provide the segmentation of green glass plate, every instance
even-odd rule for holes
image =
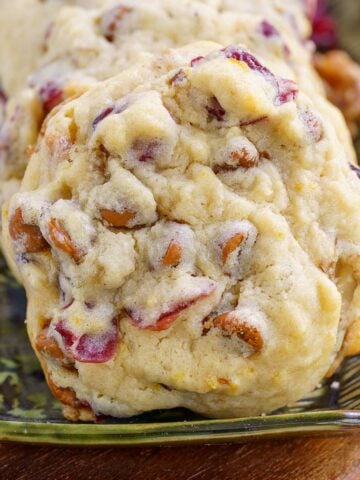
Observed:
[[[3,260],[0,256],[0,440],[55,444],[90,445],[140,445],[240,441],[277,436],[351,432],[360,428],[360,356],[346,360],[332,378],[323,381],[309,397],[291,406],[263,417],[222,420],[208,420],[183,409],[153,412],[129,419],[103,419],[96,424],[74,423],[67,422],[62,416],[59,403],[50,394],[39,364],[30,346],[24,325],[25,309],[25,296],[21,287],[14,281]],[[356,0],[332,1],[336,16],[340,21],[340,32],[344,47],[360,60],[360,3]]]

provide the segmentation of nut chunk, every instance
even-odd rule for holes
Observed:
[[[21,208],[17,208],[10,220],[9,227],[9,232],[11,237],[14,242],[17,249],[24,253],[38,253],[48,249],[49,245],[48,244],[42,235],[39,226],[28,224],[24,221]]]

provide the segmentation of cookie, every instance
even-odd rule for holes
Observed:
[[[261,46],[262,56],[245,45],[228,46],[205,42],[146,56],[119,75],[97,83],[84,94],[59,107],[47,121],[27,169],[21,189],[4,208],[3,242],[10,258],[16,263],[28,296],[27,323],[30,339],[41,361],[53,391],[66,406],[67,417],[80,420],[93,415],[129,416],[155,409],[182,406],[211,417],[254,415],[271,411],[299,399],[315,387],[332,364],[349,331],[344,352],[357,348],[358,274],[360,235],[358,206],[360,195],[357,167],[349,164],[350,142],[345,146],[346,129],[333,109],[316,89],[312,95],[300,86],[291,64]]]
[[[310,26],[304,15],[304,2],[298,0],[269,2],[265,0],[257,0],[250,2],[243,0],[187,0],[180,2],[173,0],[128,0],[121,3],[109,0],[75,1],[60,2],[55,0],[43,3],[36,0],[18,0],[5,2],[3,19],[4,25],[0,24],[0,74],[5,95],[10,98],[0,136],[3,144],[0,148],[0,198],[6,199],[9,193],[22,179],[28,160],[27,150],[36,143],[43,121],[58,104],[85,91],[95,81],[112,77],[142,58],[145,52],[158,52],[167,47],[181,46],[196,40],[209,40],[221,42],[225,45],[244,43],[255,52],[292,65],[303,89],[322,91],[322,87],[313,72],[307,68],[311,52],[303,48],[302,44],[310,33]],[[26,54],[16,47],[20,37],[26,48]]]

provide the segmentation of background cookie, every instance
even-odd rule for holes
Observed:
[[[44,133],[32,157],[20,192],[13,197],[4,215],[4,241],[9,255],[17,261],[28,296],[28,331],[55,391],[72,409],[67,413],[75,418],[89,407],[97,413],[125,416],[152,409],[184,406],[211,416],[250,415],[272,410],[300,398],[317,384],[330,366],[341,345],[346,328],[356,320],[357,268],[359,244],[358,181],[331,121],[332,109],[325,100],[313,99],[300,91],[290,65],[256,55],[244,46],[227,47],[209,42],[148,57],[122,74],[91,88],[88,92],[62,106],[48,121]]]

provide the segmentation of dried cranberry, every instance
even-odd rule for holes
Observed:
[[[202,292],[180,301],[162,313],[160,315],[155,322],[149,325],[146,321],[146,312],[138,310],[134,308],[126,308],[125,310],[134,325],[142,329],[153,331],[160,331],[165,330],[170,327],[172,323],[176,320],[180,313],[194,304],[198,301],[203,299],[213,293],[216,288],[216,283],[209,281],[207,285],[203,288]]]
[[[93,129],[95,129],[98,124],[99,123],[113,112],[115,108],[114,106],[110,106],[101,111],[101,112],[94,120],[92,124]]]
[[[121,5],[117,5],[119,6],[114,7],[105,13],[102,18],[100,27],[103,35],[110,42],[114,42],[115,34],[119,24],[122,20],[124,16],[132,11],[132,9],[128,7]]]
[[[106,109],[102,110],[94,120],[92,124],[93,129],[95,129],[99,123],[111,114],[115,114],[122,113],[126,108],[126,104],[122,103],[124,104],[115,105],[117,104],[104,108]]]
[[[191,64],[190,62],[191,67],[194,67],[203,60],[204,60],[205,57],[203,56],[198,56],[191,60]]]
[[[251,53],[247,52],[236,46],[229,46],[221,51],[225,54],[227,58],[231,58],[246,63],[251,70],[258,72],[263,75],[266,80],[274,86],[275,90],[277,90],[277,95],[274,101],[275,105],[279,106],[296,98],[298,91],[296,84],[291,80],[278,78],[267,68],[260,63]]]
[[[329,13],[328,2],[325,0],[317,0],[316,2],[312,2],[312,6],[313,14],[311,18],[312,22],[313,32],[311,38],[314,42],[318,50],[323,51],[334,49],[337,45],[337,34],[336,23]]]
[[[8,98],[4,90],[1,86],[0,84],[0,103],[5,104],[7,103]]]
[[[79,340],[74,352],[74,358],[80,362],[89,363],[103,363],[112,359],[116,352],[118,341],[118,329],[117,320],[114,318],[110,330],[102,334],[84,334]]]
[[[55,81],[49,80],[39,88],[39,96],[42,102],[45,114],[47,114],[56,106],[64,100],[64,96],[63,91],[60,87]]]
[[[75,342],[77,339],[76,335],[69,329],[65,326],[65,322],[62,320],[55,325],[55,329],[61,336],[64,344],[66,348],[70,348]]]
[[[275,77],[273,73],[259,62],[252,54],[238,47],[234,46],[230,46],[222,50],[225,54],[227,58],[231,58],[246,63],[251,70],[258,71],[266,77],[273,80]]]
[[[260,30],[263,35],[268,38],[269,37],[273,37],[275,36],[279,37],[280,35],[277,29],[270,23],[265,20],[261,22],[260,26]]]
[[[206,107],[206,109],[209,115],[219,121],[223,121],[226,112],[220,104],[216,97],[212,97],[209,102],[209,103]]]
[[[290,50],[288,46],[284,43],[282,38],[278,30],[270,23],[264,20],[260,25],[260,31],[263,36],[267,38],[272,38],[274,37],[279,39],[283,45],[283,47],[282,45],[284,55],[287,57],[290,55]]]
[[[349,164],[350,167],[352,171],[354,171],[359,179],[360,179],[360,167],[356,165],[352,164]]]
[[[133,145],[132,149],[136,154],[138,162],[145,162],[154,160],[156,157],[157,151],[159,148],[159,141],[151,141],[137,140]]]
[[[278,84],[278,94],[275,100],[275,105],[279,106],[285,103],[295,100],[298,94],[298,88],[295,82],[289,79],[281,79],[281,78],[277,80]]]
[[[336,48],[337,44],[337,33],[335,21],[331,17],[326,15],[322,17],[314,19],[313,26],[313,32],[311,38],[315,44],[318,50],[325,51]]]

